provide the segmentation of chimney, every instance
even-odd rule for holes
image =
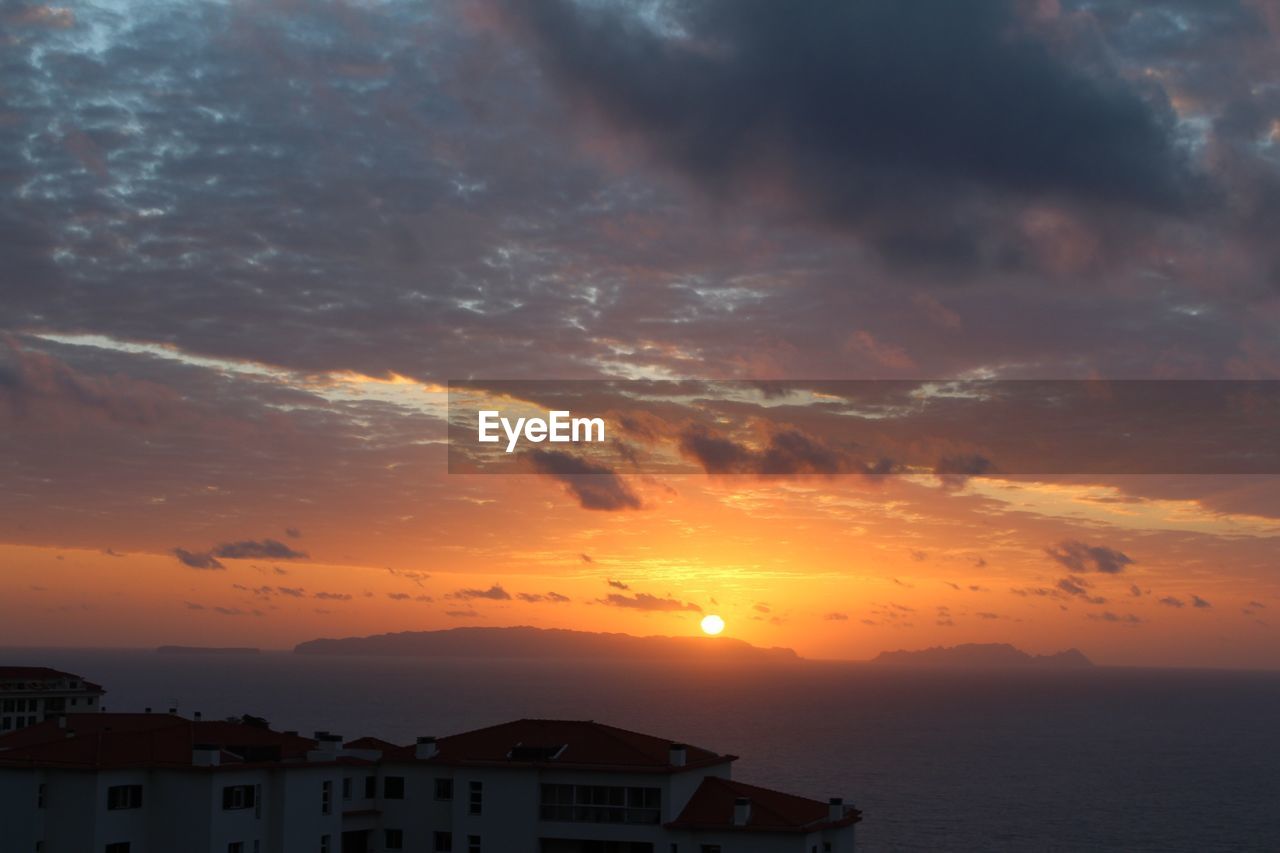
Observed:
[[[734,801],[733,825],[741,827],[746,826],[749,820],[751,812],[751,803],[749,798],[745,797],[736,797]]]
[[[146,714],[151,714],[153,709],[149,706],[144,708],[144,710]]]
[[[829,799],[828,808],[828,820],[833,821],[842,820],[845,816],[844,798],[834,797]]]
[[[342,736],[325,732],[316,740],[319,740],[319,749],[324,752],[336,754],[340,749],[342,745]]]
[[[178,711],[178,707],[170,707],[167,712],[171,715],[177,715]]]
[[[198,722],[202,720],[202,712],[196,710],[193,715],[194,721]]]
[[[415,749],[415,758],[424,760],[435,757],[439,752],[437,745],[436,738],[432,736],[421,736],[417,738]]]
[[[670,745],[669,754],[669,761],[672,766],[681,767],[685,766],[687,759],[687,745],[680,743],[674,743]]]
[[[193,766],[202,767],[214,767],[220,765],[220,746],[209,744],[195,744],[192,748],[192,762]]]

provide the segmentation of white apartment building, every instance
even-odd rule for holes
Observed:
[[[87,681],[80,676],[44,667],[0,666],[0,734],[36,724],[61,714],[98,711],[104,691],[102,687]]]
[[[734,757],[589,721],[521,720],[402,747],[369,737],[347,742],[324,731],[311,738],[272,730],[258,723],[190,720],[171,714],[71,714],[0,736],[0,835],[7,853],[427,853],[853,853],[859,812],[838,799],[822,802],[736,782],[730,776]]]

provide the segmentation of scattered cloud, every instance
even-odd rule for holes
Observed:
[[[684,611],[701,612],[702,608],[696,604],[689,602],[683,602],[670,597],[660,597],[641,592],[633,595],[611,594],[599,601],[604,604],[620,607],[647,611],[662,612]]]
[[[1055,560],[1075,572],[1083,572],[1094,571],[1106,574],[1117,574],[1123,572],[1126,566],[1133,564],[1134,560],[1122,552],[1105,546],[1093,546],[1077,540],[1064,540],[1055,546],[1045,549],[1046,553]]]

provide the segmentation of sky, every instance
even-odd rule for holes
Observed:
[[[885,649],[1006,641],[1036,653],[1076,647],[1103,664],[1280,668],[1280,481],[1274,473],[1206,473],[1180,464],[1202,452],[1156,416],[1134,434],[1163,440],[1163,465],[1042,472],[939,464],[881,470],[834,452],[815,403],[695,436],[671,426],[684,416],[724,413],[705,398],[611,412],[611,429],[633,442],[662,441],[693,473],[544,456],[523,477],[449,471],[448,383],[502,380],[793,380],[818,398],[822,380],[1280,380],[1280,4],[1273,0],[1062,2],[1035,0],[774,3],[769,0],[261,2],[87,0],[57,6],[7,2],[0,14],[0,645],[289,645],[315,637],[473,626],[529,625],[648,634],[696,634],[702,615],[722,614],[729,636],[818,658],[868,658]],[[1000,440],[1056,440],[988,418]],[[1204,419],[1230,447],[1232,420]],[[934,420],[928,440],[946,442],[945,420]]]

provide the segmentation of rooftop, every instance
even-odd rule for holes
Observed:
[[[861,813],[855,808],[841,804],[834,806],[840,817],[833,818],[831,814],[833,806],[823,802],[717,777],[705,777],[679,816],[666,826],[676,829],[702,829],[774,832],[806,832],[849,825],[861,821]],[[746,823],[741,825],[734,823],[735,802],[740,799],[749,800],[750,808]]]
[[[70,714],[0,736],[0,766],[39,766],[77,768],[134,768],[193,767],[192,749],[206,745],[222,750],[217,767],[259,763],[305,761],[309,753],[320,748],[320,741],[288,732],[278,732],[248,718],[241,721],[194,721],[172,714],[87,713]],[[590,721],[536,720],[525,719],[438,739],[431,757],[418,758],[415,745],[399,746],[369,736],[345,742],[349,750],[377,750],[383,761],[488,766],[546,766],[626,772],[670,773],[734,761],[735,757],[692,746],[684,747],[684,763],[673,763],[673,747],[683,746],[672,741]],[[361,761],[359,757],[336,754],[332,760]]]
[[[46,681],[69,680],[80,682],[82,687],[87,691],[105,692],[101,686],[88,681],[78,675],[46,667],[16,666],[0,666],[0,682],[41,682]]]

